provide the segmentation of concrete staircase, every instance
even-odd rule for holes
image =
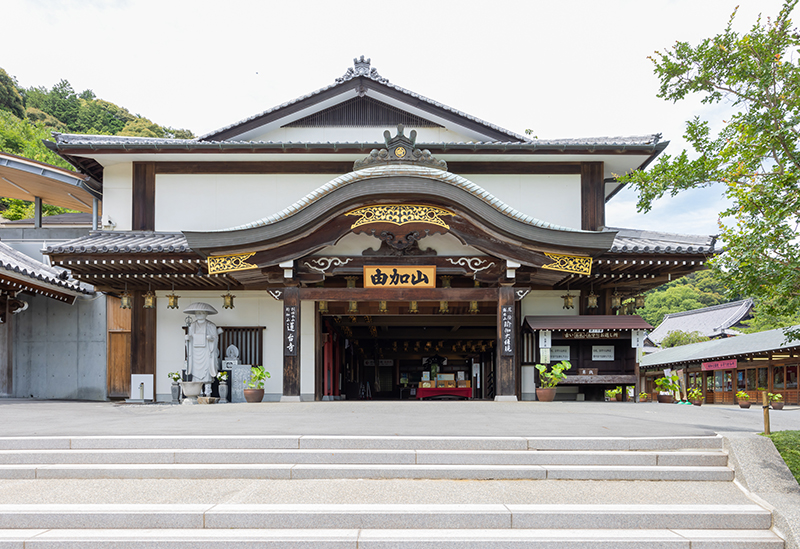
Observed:
[[[784,541],[771,531],[771,512],[741,496],[735,504],[724,501],[702,504],[645,504],[639,502],[597,503],[577,500],[568,504],[548,502],[546,496],[526,504],[503,502],[500,495],[497,503],[473,504],[383,503],[256,503],[84,504],[78,503],[0,504],[0,548],[188,547],[441,548],[507,548],[518,547],[545,548],[784,548]],[[623,494],[631,482],[650,481],[654,492],[680,485],[703,491],[734,481],[720,437],[632,438],[428,437],[333,437],[324,436],[190,437],[34,437],[0,438],[0,478],[37,483],[100,479],[194,479],[197,485],[208,479],[275,479],[308,489],[314,482],[357,482],[361,479],[379,479],[428,484],[446,479],[463,481],[550,482],[553,490],[602,481]]]

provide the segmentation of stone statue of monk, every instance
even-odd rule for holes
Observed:
[[[189,326],[186,334],[187,374],[191,374],[191,380],[204,382],[204,396],[210,396],[212,383],[219,370],[219,360],[218,339],[223,330],[217,327],[213,322],[207,320],[207,316],[218,313],[211,305],[204,303],[194,303],[183,312],[196,316]]]

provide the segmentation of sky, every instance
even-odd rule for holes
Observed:
[[[425,2],[227,0],[219,3],[202,0],[6,0],[3,4],[3,48],[0,65],[22,85],[51,87],[64,78],[79,92],[91,88],[96,95],[165,126],[187,128],[199,136],[335,82],[359,55],[368,57],[381,75],[398,85],[518,133],[530,128],[538,138],[567,138],[661,134],[670,144],[665,153],[676,155],[686,146],[682,138],[685,121],[700,115],[717,128],[728,112],[724,105],[712,109],[693,98],[674,104],[655,97],[659,86],[648,56],[680,40],[693,44],[723,31],[738,3],[734,28],[745,33],[761,14],[775,18],[783,2],[777,0],[603,0],[519,1],[429,0]],[[648,215],[636,213],[636,192],[625,189],[607,204],[607,225],[694,234],[718,234],[718,214],[726,206],[719,188],[713,187],[659,200]]]

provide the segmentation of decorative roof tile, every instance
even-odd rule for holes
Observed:
[[[701,254],[706,255],[720,253],[720,249],[716,248],[716,235],[691,235],[642,230],[608,227],[604,230],[617,232],[612,248],[609,253],[662,254]]]
[[[711,338],[727,335],[731,332],[730,328],[736,325],[748,316],[753,307],[753,299],[748,299],[682,312],[667,314],[659,326],[649,334],[648,338],[654,343],[658,345],[670,332],[678,330],[686,332],[698,331],[704,336]]]
[[[23,280],[28,279],[49,285],[70,292],[85,294],[94,294],[90,288],[71,278],[67,270],[60,268],[48,266],[13,248],[4,243],[0,242],[0,271],[21,276]]]
[[[175,253],[191,253],[192,251],[188,246],[184,235],[180,233],[163,233],[147,231],[95,231],[86,236],[58,244],[48,246],[45,253],[50,254],[83,253]]]

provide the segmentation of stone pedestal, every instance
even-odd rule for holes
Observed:
[[[236,364],[231,366],[230,395],[230,402],[235,403],[246,402],[244,395],[244,380],[250,380],[250,375],[251,365]]]

